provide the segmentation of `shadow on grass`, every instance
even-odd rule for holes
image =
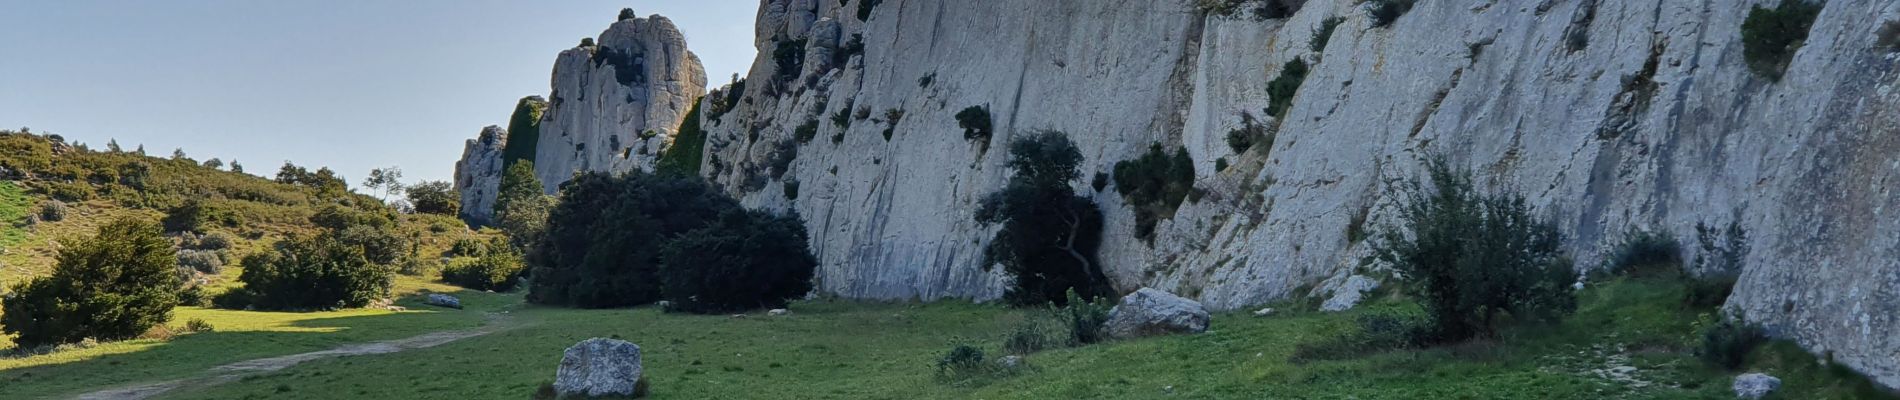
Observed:
[[[462,299],[466,309],[455,310],[425,305],[413,296],[396,301],[410,310],[402,312],[368,309],[358,309],[323,312],[269,312],[182,308],[175,311],[170,326],[182,326],[188,319],[201,318],[212,323],[215,328],[228,330],[179,335],[168,340],[145,339],[102,344],[98,346],[11,359],[0,359],[0,398],[38,398],[64,396],[125,385],[183,378],[202,374],[212,367],[242,361],[331,349],[348,344],[404,338],[432,332],[481,326],[484,312],[507,306],[511,296],[468,291],[450,293]]]

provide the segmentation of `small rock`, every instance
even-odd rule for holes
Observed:
[[[640,347],[632,343],[615,339],[593,338],[578,343],[565,350],[553,385],[557,394],[563,397],[570,396],[600,397],[605,396],[632,396],[637,394],[643,371]]]
[[[1782,381],[1775,377],[1760,373],[1748,373],[1736,377],[1733,383],[1732,388],[1738,398],[1745,399],[1759,399],[1779,389]]]
[[[655,303],[657,307],[664,311],[666,310],[670,310],[672,306],[672,302],[663,300]]]
[[[1022,366],[1023,358],[1017,355],[1010,355],[999,358],[998,362],[1003,368],[1014,369]]]
[[[463,307],[458,298],[445,294],[434,293],[426,295],[425,304],[456,309],[462,309]]]
[[[747,317],[747,315],[745,314],[734,314],[730,315],[730,318],[737,319],[743,319]]]
[[[402,312],[407,311],[406,307],[391,305],[386,307],[388,311],[395,312]]]
[[[789,310],[785,309],[771,309],[766,313],[770,316],[788,316],[791,314]]]
[[[1365,293],[1378,288],[1379,284],[1371,278],[1361,275],[1355,275],[1348,278],[1344,284],[1334,290],[1333,296],[1324,302],[1321,307],[1321,311],[1334,312],[1348,310],[1355,306],[1362,300]]]
[[[1263,308],[1253,312],[1253,315],[1257,317],[1266,317],[1272,315],[1275,311],[1273,308],[1269,307],[1267,308]]]
[[[1182,333],[1201,333],[1207,330],[1210,319],[1209,314],[1201,303],[1183,298],[1167,292],[1150,288],[1143,288],[1123,298],[1111,311],[1103,329],[1112,337],[1127,338]]]

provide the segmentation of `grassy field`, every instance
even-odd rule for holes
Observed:
[[[821,301],[796,303],[792,317],[663,315],[655,309],[581,310],[526,307],[510,312],[519,328],[436,347],[393,354],[323,360],[210,389],[169,395],[181,399],[412,398],[521,399],[551,379],[564,347],[589,337],[619,337],[642,345],[653,398],[1027,398],[1395,398],[1631,398],[1635,399],[1728,398],[1732,372],[1711,369],[1691,355],[1699,312],[1678,307],[1679,287],[1660,282],[1627,281],[1584,291],[1580,313],[1559,326],[1510,329],[1499,339],[1440,348],[1391,351],[1325,361],[1291,362],[1296,347],[1327,340],[1356,329],[1355,318],[1366,313],[1403,312],[1414,306],[1389,299],[1346,313],[1292,311],[1263,319],[1240,313],[1217,314],[1210,333],[1125,341],[1035,353],[1023,372],[952,381],[939,377],[932,363],[955,342],[977,343],[995,357],[1005,333],[1027,319],[1047,317],[1043,312],[950,302],[927,304],[876,304]],[[118,354],[29,368],[0,367],[6,398],[69,394],[83,387],[183,374],[219,360],[290,350],[278,341],[304,337],[297,350],[473,323],[475,313],[519,298],[512,295],[467,294],[482,304],[469,310],[308,318],[290,327],[351,327],[335,333],[258,332],[191,336]],[[1879,398],[1864,380],[1823,367],[1791,345],[1777,344],[1756,351],[1745,370],[1766,372],[1784,379],[1783,399]]]

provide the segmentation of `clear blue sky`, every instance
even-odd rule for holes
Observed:
[[[504,124],[519,97],[547,93],[556,54],[608,28],[622,7],[673,19],[707,67],[710,84],[718,85],[748,68],[754,55],[752,36],[757,0],[572,0],[550,1],[454,0],[270,0],[170,0],[164,1],[0,0],[0,13],[8,28],[0,36],[0,126],[55,133],[101,150],[112,137],[128,150],[142,143],[150,154],[165,155],[181,147],[194,159],[240,160],[251,174],[272,174],[286,159],[308,167],[331,166],[357,186],[370,168],[393,165],[403,168],[406,182],[450,179],[464,140],[476,135],[483,126]]]

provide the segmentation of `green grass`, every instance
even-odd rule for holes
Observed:
[[[324,360],[200,392],[172,394],[173,398],[524,398],[552,378],[564,347],[589,337],[617,337],[641,344],[654,398],[1130,398],[1550,398],[1727,399],[1732,372],[1710,369],[1690,354],[1700,317],[1709,311],[1680,308],[1681,287],[1661,281],[1619,281],[1583,292],[1579,313],[1561,326],[1509,328],[1497,339],[1435,348],[1387,352],[1339,360],[1293,363],[1288,360],[1297,345],[1325,341],[1353,329],[1355,315],[1415,309],[1414,305],[1390,298],[1354,311],[1332,314],[1296,310],[1266,319],[1235,312],[1216,315],[1211,332],[1044,351],[1030,356],[1026,372],[952,382],[937,377],[932,363],[956,341],[975,342],[996,358],[1004,335],[1026,318],[1045,314],[984,305],[941,303],[920,305],[813,302],[795,304],[793,317],[740,317],[663,314],[650,307],[628,310],[584,310],[528,308],[512,313],[526,327],[433,348],[395,354]],[[1782,398],[1818,399],[1878,397],[1865,380],[1816,364],[1812,357],[1782,342],[1756,351],[1745,370],[1766,372],[1784,379]],[[1616,366],[1636,367],[1626,381],[1600,373]]]
[[[364,309],[305,313],[241,311],[180,307],[167,325],[179,332],[190,319],[203,319],[216,328],[214,332],[179,335],[168,340],[140,339],[27,357],[0,358],[0,398],[43,398],[72,396],[84,392],[135,383],[147,383],[201,375],[210,367],[240,361],[329,349],[344,344],[409,337],[429,332],[473,327],[481,324],[483,310],[494,310],[515,302],[519,297],[466,292],[458,293],[467,308],[459,311],[430,307],[409,300],[397,303],[411,309],[404,312]]]
[[[10,181],[0,181],[0,248],[10,248],[26,239],[27,232],[21,225],[35,203],[18,184]]]

